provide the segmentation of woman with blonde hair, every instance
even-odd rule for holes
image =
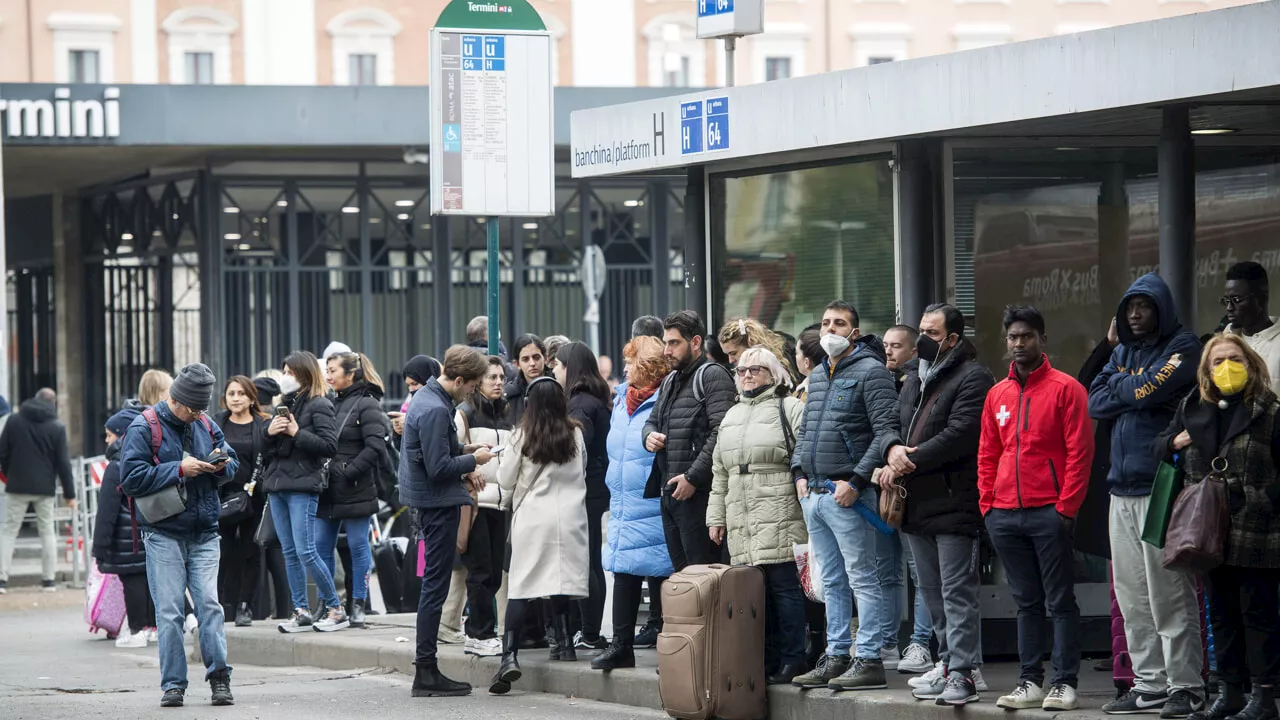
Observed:
[[[1277,719],[1274,687],[1280,679],[1280,618],[1275,610],[1280,602],[1280,454],[1280,407],[1264,360],[1238,335],[1217,335],[1208,342],[1200,358],[1197,390],[1183,400],[1171,424],[1155,441],[1156,456],[1171,461],[1179,454],[1187,488],[1213,475],[1226,481],[1230,519],[1225,546],[1225,563],[1207,573],[1205,581],[1221,689],[1213,705],[1190,716],[1193,720],[1225,720],[1229,715],[1246,720]],[[1251,681],[1253,694],[1246,700],[1243,687]]]
[[[737,365],[741,354],[749,348],[762,347],[772,353],[779,361],[790,378],[792,371],[792,360],[784,349],[784,341],[782,337],[754,319],[748,318],[740,318],[728,322],[722,327],[717,337],[722,349],[733,365]]]
[[[142,376],[139,384],[137,401],[146,407],[151,407],[168,397],[169,389],[174,379],[167,372],[157,369],[149,369]]]
[[[706,520],[711,540],[718,545],[727,541],[732,564],[758,566],[764,571],[766,592],[765,614],[768,637],[765,650],[769,684],[788,684],[805,670],[805,616],[804,599],[794,559],[793,546],[805,542],[808,534],[790,465],[803,413],[803,404],[790,394],[791,378],[779,359],[768,347],[754,346],[741,353],[736,369],[739,400],[723,417],[713,455],[713,479]]]

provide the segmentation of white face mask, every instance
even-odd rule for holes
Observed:
[[[835,334],[824,334],[820,339],[820,344],[829,357],[834,359],[847,351],[851,343],[850,337],[842,336]]]
[[[300,390],[300,385],[296,378],[291,375],[282,375],[278,382],[281,389],[282,395],[288,395]]]

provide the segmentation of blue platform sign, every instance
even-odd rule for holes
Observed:
[[[706,151],[713,151],[728,150],[730,145],[729,101],[727,97],[708,99],[705,103]]]
[[[685,102],[680,105],[681,137],[681,154],[685,155],[703,152],[703,101]]]
[[[698,0],[698,17],[708,17],[721,14],[733,13],[734,9],[734,0]]]

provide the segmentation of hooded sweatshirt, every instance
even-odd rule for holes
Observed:
[[[1107,365],[1090,386],[1089,413],[1095,420],[1113,420],[1111,464],[1108,480],[1111,493],[1118,496],[1144,496],[1150,493],[1158,462],[1146,449],[1171,421],[1179,403],[1197,384],[1196,375],[1202,346],[1192,331],[1182,327],[1177,317],[1171,291],[1159,275],[1147,274],[1137,279],[1121,299],[1116,314],[1119,342]],[[1157,310],[1157,329],[1153,335],[1140,339],[1133,334],[1126,315],[1127,302],[1135,296],[1145,296],[1153,301]]]
[[[69,458],[65,426],[58,420],[56,410],[52,404],[38,398],[23,402],[18,412],[8,419],[0,436],[0,469],[7,477],[7,493],[53,497],[60,480],[64,498],[76,498]]]

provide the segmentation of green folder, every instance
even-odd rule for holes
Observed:
[[[1164,549],[1169,522],[1175,502],[1182,486],[1182,474],[1175,466],[1165,462],[1161,462],[1155,476],[1150,496],[1150,500],[1141,537],[1143,541],[1158,548]]]

